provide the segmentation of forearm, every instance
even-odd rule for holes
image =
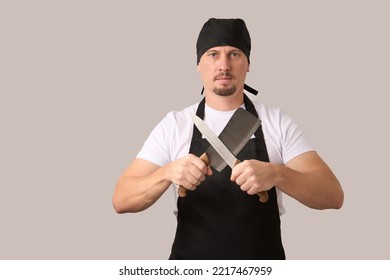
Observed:
[[[143,176],[132,175],[122,176],[118,181],[114,191],[113,202],[116,212],[121,213],[131,213],[143,211],[156,202],[171,184],[171,182],[166,179],[166,167],[160,167],[150,174]]]
[[[136,158],[126,171],[123,176],[119,179],[114,192],[113,200],[114,208],[118,213],[137,212],[144,210],[156,202],[172,183],[185,187],[186,189],[193,190],[204,180],[206,175],[211,175],[211,171],[201,159],[191,154],[187,155],[161,167],[146,160]]]
[[[276,167],[277,169],[277,180],[276,187],[283,192],[299,201],[306,206],[316,209],[340,209],[343,203],[343,192],[339,182],[332,172],[327,169],[303,172],[297,171],[282,165],[280,165]]]
[[[327,209],[332,208],[337,209],[342,206],[344,197],[341,186],[337,179],[331,170],[316,152],[307,152],[292,159],[284,165],[254,160],[246,160],[239,164],[233,169],[231,179],[237,183],[241,189],[251,195],[268,190],[274,186],[283,192],[299,201],[309,207],[317,209]]]

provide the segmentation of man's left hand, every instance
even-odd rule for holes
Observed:
[[[236,182],[240,186],[241,190],[246,191],[249,195],[253,195],[261,191],[266,191],[272,188],[276,184],[277,176],[277,166],[268,162],[264,162],[256,160],[246,160],[236,165],[233,169],[231,176],[231,180]]]

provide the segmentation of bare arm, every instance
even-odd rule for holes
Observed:
[[[260,191],[268,190],[275,186],[283,192],[299,201],[306,206],[317,209],[329,209],[331,208],[338,209],[342,207],[344,196],[341,186],[339,182],[331,170],[316,152],[307,152],[291,160],[285,165],[274,164],[255,160],[249,160],[237,165],[233,170],[231,179],[240,185],[241,189],[249,194],[254,194]]]
[[[202,160],[192,154],[186,156],[161,167],[151,162],[141,159],[135,159],[119,179],[114,190],[113,203],[115,209],[117,213],[138,212],[146,209],[156,202],[172,183],[181,185],[190,190],[194,189],[205,179],[205,175],[210,173],[210,171]]]

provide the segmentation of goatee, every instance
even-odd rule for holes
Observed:
[[[220,96],[229,96],[233,95],[236,91],[236,87],[234,85],[233,87],[227,88],[215,88],[214,87],[213,92],[216,94]]]

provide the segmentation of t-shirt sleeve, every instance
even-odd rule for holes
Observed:
[[[136,157],[147,160],[156,164],[156,165],[163,166],[171,161],[170,156],[169,147],[168,143],[173,142],[168,138],[173,135],[172,130],[173,128],[169,121],[169,115],[162,119],[152,131],[145,142],[142,148]]]
[[[303,153],[310,151],[314,151],[313,146],[309,144],[301,128],[287,115],[281,114],[281,121],[280,126],[281,124],[282,140],[282,155],[284,164],[286,163],[295,157]]]

